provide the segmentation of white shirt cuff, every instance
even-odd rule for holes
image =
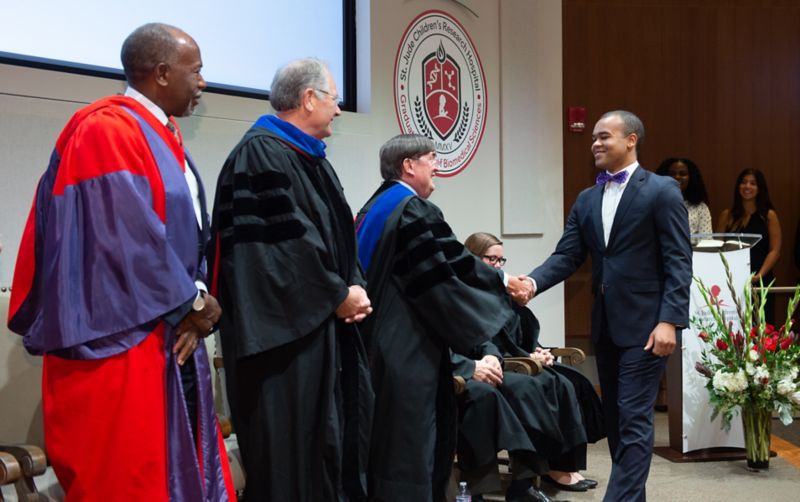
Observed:
[[[530,280],[531,283],[533,288],[533,295],[535,296],[538,290],[537,284],[535,280],[531,277],[530,276],[526,276],[527,279]]]

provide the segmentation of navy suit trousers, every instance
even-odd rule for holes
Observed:
[[[645,488],[651,462],[654,439],[654,406],[660,381],[668,358],[655,356],[649,351],[645,351],[642,346],[618,347],[607,336],[601,336],[595,347],[609,447],[612,460],[612,468],[604,502],[642,502],[646,501]]]

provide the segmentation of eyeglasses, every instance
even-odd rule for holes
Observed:
[[[499,264],[501,267],[505,265],[507,261],[506,257],[499,256],[485,255],[484,254],[483,259],[487,261],[492,265]]]
[[[423,160],[431,164],[439,165],[440,161],[436,155],[436,152],[429,152],[429,153],[417,155],[409,158],[412,160]]]
[[[333,99],[334,102],[338,104],[341,100],[341,97],[337,94],[332,94],[329,92],[318,88],[314,88],[314,90],[323,94]]]

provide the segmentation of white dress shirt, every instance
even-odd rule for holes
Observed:
[[[638,160],[622,169],[629,173],[624,183],[606,182],[602,200],[602,208],[601,212],[604,235],[604,240],[607,246],[616,211],[623,193],[630,179],[633,172],[638,166]],[[532,277],[528,276],[533,286],[534,295],[538,289],[536,282]]]
[[[195,215],[198,225],[202,230],[202,211],[199,196],[199,185],[197,179],[184,157],[184,175],[192,198]],[[167,115],[161,108],[141,93],[129,85],[123,94],[134,99],[141,104],[161,123],[166,127],[169,122]],[[207,292],[207,287],[204,282],[197,280],[195,283],[199,291]]]
[[[144,106],[156,119],[166,127],[169,122],[168,118],[164,111],[141,93],[132,87],[128,86],[124,95],[134,99]],[[193,172],[184,158],[184,175],[192,197],[196,219],[200,228],[202,228],[202,212],[199,197],[199,186],[196,178]]]
[[[637,161],[625,167],[623,170],[628,172],[628,176],[624,183],[618,183],[610,181],[605,183],[602,201],[602,220],[605,243],[607,246],[616,211],[623,193],[630,179],[633,172],[639,165]]]

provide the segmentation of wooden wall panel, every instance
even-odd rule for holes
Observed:
[[[621,108],[636,112],[644,122],[646,135],[640,162],[653,171],[665,156],[684,156],[693,159],[701,169],[707,185],[713,220],[731,203],[736,175],[745,167],[757,167],[765,173],[773,203],[780,218],[783,234],[781,257],[776,269],[779,286],[795,284],[799,275],[793,261],[794,236],[800,213],[800,173],[797,149],[800,138],[800,3],[794,1],[742,0],[667,1],[647,0],[563,0],[564,116],[569,105],[587,107],[587,130],[582,133],[564,133],[564,162],[565,216],[580,191],[591,184],[595,175],[590,154],[591,128],[604,111]],[[588,336],[590,329],[590,270],[587,264],[565,284],[566,336],[571,338]]]

